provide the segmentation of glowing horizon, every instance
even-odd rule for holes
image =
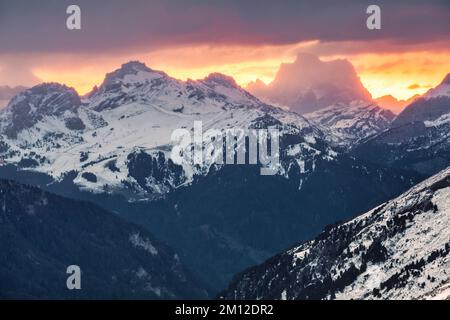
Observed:
[[[279,68],[280,64],[293,62],[299,52],[316,42],[305,43],[286,46],[275,46],[247,47],[240,46],[228,47],[194,46],[161,50],[145,54],[117,56],[105,58],[100,62],[96,59],[90,64],[83,61],[83,57],[77,59],[75,64],[67,62],[74,60],[66,57],[53,67],[48,64],[32,69],[32,74],[44,82],[56,82],[63,83],[74,88],[82,95],[91,91],[93,87],[102,83],[105,74],[119,68],[121,64],[131,60],[139,60],[147,64],[152,69],[164,71],[171,77],[182,80],[193,79],[201,79],[214,72],[222,73],[233,77],[240,86],[244,87],[250,82],[258,79],[268,84],[273,80]],[[379,54],[361,54],[326,56],[321,60],[346,59],[353,64],[363,84],[375,99],[389,94],[399,100],[404,100],[418,94],[422,94],[439,84],[450,70],[450,50],[446,52],[434,53],[432,63],[429,57],[431,53],[426,51],[399,53]]]

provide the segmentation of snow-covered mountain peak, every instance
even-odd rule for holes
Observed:
[[[376,105],[366,101],[355,101],[348,103],[339,103],[305,115],[306,118],[320,127],[323,131],[328,133],[329,139],[334,143],[340,145],[349,145],[369,136],[380,132],[389,127],[390,122],[394,119],[395,115],[390,111],[382,108]]]
[[[140,84],[145,83],[154,79],[162,78],[167,76],[164,72],[158,71],[153,70],[147,67],[145,64],[138,61],[131,61],[124,64],[118,69],[112,72],[107,74],[103,83],[100,88],[100,91],[107,91],[116,89],[118,85],[122,85]]]
[[[130,61],[126,63],[122,64],[121,69],[120,67],[121,70],[131,72],[129,73],[141,71],[147,72],[151,72],[152,71],[148,66],[147,68],[146,64],[136,60],[132,61]]]
[[[65,126],[71,130],[79,130],[84,128],[82,121],[76,116],[81,103],[80,97],[74,89],[58,83],[44,83],[24,91],[12,99],[8,106],[1,112],[0,117],[1,129],[2,133],[11,138],[14,138],[25,129],[29,129],[41,122],[46,118],[59,119],[65,121]]]
[[[10,104],[10,108],[14,109],[17,104],[25,100],[29,102],[33,102],[33,106],[38,109],[43,108],[42,112],[46,112],[51,111],[49,107],[52,106],[56,106],[60,109],[68,104],[77,108],[81,103],[78,93],[74,89],[62,84],[51,82],[53,83],[45,83],[37,85],[20,93],[11,100]]]
[[[154,108],[162,109],[166,112],[175,112],[179,114],[200,114],[217,112],[223,109],[246,107],[251,108],[259,107],[264,109],[266,105],[236,84],[234,78],[218,73],[214,73],[203,79],[182,81],[171,77],[160,71],[155,71],[138,62],[129,62],[117,70],[107,75],[103,84],[86,97],[86,102],[92,110],[99,112],[114,109],[132,104],[136,104],[145,109]]]
[[[20,115],[29,114],[52,115],[59,115],[65,112],[77,109],[81,104],[81,100],[78,94],[74,89],[58,83],[44,83],[26,90],[20,93],[13,98],[2,113],[22,114]]]

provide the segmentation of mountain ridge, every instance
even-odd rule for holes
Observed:
[[[7,299],[142,299],[206,298],[209,290],[201,284],[181,262],[177,254],[163,243],[157,240],[141,227],[131,224],[91,203],[72,200],[49,193],[37,188],[1,179],[0,184],[0,244],[2,255],[2,263],[0,267],[1,297]],[[70,291],[66,287],[66,267],[76,264],[82,269],[81,283],[82,289]]]
[[[29,164],[28,168],[49,174],[59,180],[65,172],[75,171],[79,173],[76,181],[81,187],[100,191],[106,184],[114,188],[132,187],[139,193],[164,193],[191,180],[195,174],[205,174],[211,164],[199,169],[186,165],[179,167],[169,160],[172,131],[179,128],[192,128],[195,121],[202,120],[206,129],[217,128],[222,131],[234,128],[246,128],[268,115],[280,119],[287,132],[303,132],[320,140],[322,133],[301,116],[267,105],[238,86],[231,77],[215,73],[201,80],[181,81],[168,77],[165,73],[151,70],[141,63],[132,61],[107,75],[103,84],[81,100],[74,90],[63,85],[47,84],[34,87],[17,96],[8,107],[0,113],[0,128],[6,136],[1,141],[4,162]],[[132,164],[143,150],[161,162],[162,167],[156,170],[165,170],[169,167],[177,172],[168,181],[153,181],[154,188],[150,190],[145,181],[139,183],[130,171]],[[112,161],[122,168],[129,167],[127,171],[109,170],[113,165]],[[97,179],[84,180],[83,176],[95,174]],[[55,108],[51,103],[60,103],[61,110]],[[35,112],[36,106],[49,112]],[[107,161],[110,165],[102,167]]]

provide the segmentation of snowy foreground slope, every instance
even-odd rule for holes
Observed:
[[[227,299],[446,299],[450,297],[450,167],[405,192],[400,196],[348,222],[327,228],[316,238],[293,248],[268,260],[259,266],[251,268],[236,276],[227,290],[220,295]]]

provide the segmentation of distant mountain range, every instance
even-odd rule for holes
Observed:
[[[398,114],[405,109],[404,108],[410,104],[416,99],[420,97],[421,96],[417,94],[405,100],[399,100],[392,96],[393,95],[388,95],[377,98],[374,99],[376,103],[377,104],[381,107],[385,109],[387,109],[397,114]]]
[[[199,281],[216,293],[225,287],[235,273],[259,263],[297,242],[313,238],[328,224],[352,218],[396,196],[448,165],[448,106],[445,101],[447,80],[422,100],[434,106],[432,113],[422,113],[420,105],[410,105],[397,117],[365,99],[355,99],[350,93],[342,102],[338,96],[327,96],[332,103],[321,110],[303,115],[264,102],[237,85],[231,77],[216,73],[199,80],[180,81],[135,60],[106,75],[104,82],[85,97],[80,97],[74,89],[55,83],[41,84],[18,94],[0,114],[0,176],[40,187],[66,197],[90,201],[141,226],[173,248]],[[170,140],[173,130],[181,128],[192,131],[195,121],[202,121],[204,131],[214,129],[224,132],[229,129],[278,129],[280,133],[280,160],[275,176],[261,176],[258,165],[225,165],[207,161],[200,165],[176,164],[169,158],[174,143]],[[355,84],[354,70],[343,61],[330,64],[330,68],[348,72],[346,79]],[[189,287],[195,297],[204,286]],[[202,147],[207,151],[213,141],[204,141]]]
[[[219,296],[226,299],[370,299],[450,299],[450,231],[448,227],[450,223],[450,167],[429,179],[419,184],[400,196],[350,221],[328,227],[313,240],[307,241],[269,259],[262,264],[244,271],[236,276],[228,288]]]
[[[264,103],[238,86],[232,78],[218,74],[213,74],[202,80],[184,82],[171,78],[162,72],[152,70],[138,62],[131,62],[106,76],[104,83],[84,98],[79,97],[75,90],[56,83],[42,84],[25,91],[14,98],[8,107],[0,113],[0,152],[5,163],[47,174],[59,181],[70,172],[76,172],[74,183],[85,191],[115,193],[130,191],[137,198],[146,198],[158,196],[194,181],[194,177],[204,176],[211,170],[213,163],[207,163],[199,167],[175,165],[170,159],[171,143],[171,133],[178,128],[193,128],[194,121],[203,121],[203,131],[212,128],[223,131],[234,128],[265,128],[271,126],[278,127],[282,133],[282,162],[278,173],[289,179],[312,172],[317,160],[332,161],[337,158],[336,148],[344,144],[350,144],[382,131],[388,127],[394,115],[368,103],[354,101],[347,104],[337,104],[317,113],[310,114],[305,117]],[[146,157],[157,160],[152,164],[141,165]]]

